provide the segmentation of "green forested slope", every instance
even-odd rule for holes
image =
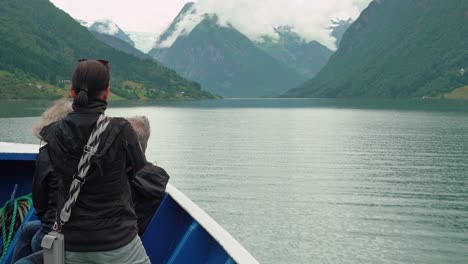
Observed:
[[[338,51],[330,58],[329,62],[316,77],[295,89],[289,91],[285,96],[300,97],[406,97],[437,96],[468,84],[468,74],[464,74],[468,66],[468,0],[451,0],[447,1],[431,0],[375,0],[362,13],[344,35]]]
[[[103,58],[111,61],[111,69],[112,75],[111,90],[117,94],[126,98],[146,97],[163,99],[168,98],[203,98],[212,97],[209,93],[202,91],[197,83],[191,82],[181,77],[171,70],[148,59],[141,59],[114,49],[96,39],[86,28],[82,26],[67,14],[57,8],[47,0],[1,0],[0,5],[0,70],[16,76],[21,75],[28,76],[16,78],[47,81],[51,84],[60,84],[60,80],[70,80],[72,70],[77,59],[82,58]],[[12,87],[2,86],[0,91],[5,91],[0,94],[0,98],[7,98],[11,91],[7,93],[7,89],[15,89]],[[15,98],[25,97],[20,95]]]

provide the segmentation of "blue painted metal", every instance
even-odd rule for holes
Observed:
[[[226,260],[225,264],[235,264],[235,261],[231,258],[230,257]]]
[[[166,194],[162,202],[160,207],[151,222],[141,239],[150,258],[155,263],[166,263],[171,257],[172,253],[176,248],[180,240],[182,239],[193,219],[184,210],[180,210],[174,200]]]
[[[191,225],[178,245],[176,251],[174,251],[168,263],[172,264],[175,263],[224,263],[229,257],[225,251],[219,245],[195,220]]]
[[[201,226],[169,195],[166,193],[160,207],[154,216],[142,238],[143,243],[150,258],[152,263],[170,263],[174,264],[183,263],[224,263],[228,264],[235,263],[218,242]],[[2,204],[8,200],[14,184],[18,184],[17,196],[23,195],[31,192],[31,182],[34,171],[34,161],[36,154],[27,153],[25,154],[18,154],[0,153],[0,202]],[[1,264],[6,263],[10,260],[13,247],[8,248],[8,257]],[[28,219],[36,219],[32,209],[28,215]],[[16,242],[16,235],[12,245]]]
[[[169,263],[173,264],[182,263],[228,263],[229,256],[223,248],[185,211],[168,195],[166,194],[159,209],[153,218],[148,228],[142,238],[143,243],[149,256],[153,263]]]
[[[37,154],[33,153],[1,153],[1,160],[8,160],[19,161],[19,160],[34,161],[36,158]]]

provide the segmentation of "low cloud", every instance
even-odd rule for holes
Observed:
[[[195,9],[193,13],[186,16],[183,20],[179,22],[176,28],[175,34],[163,42],[158,44],[158,47],[167,47],[171,46],[178,36],[190,33],[193,28],[200,22],[205,13],[218,15],[218,23],[222,26],[231,25],[251,39],[255,41],[261,41],[263,36],[268,36],[272,38],[278,38],[277,34],[274,30],[274,27],[285,25],[291,26],[304,40],[309,41],[316,40],[334,51],[336,49],[335,38],[331,36],[331,29],[330,28],[332,19],[356,19],[364,8],[368,5],[371,0],[287,0],[289,1],[271,0],[256,1],[248,0],[198,0],[195,5]]]
[[[119,28],[112,20],[108,19],[104,19],[94,22],[97,23],[98,23],[96,30],[101,33],[107,34],[110,35],[114,35],[119,32]]]
[[[171,46],[176,40],[179,36],[182,36],[190,33],[193,29],[195,27],[202,21],[203,17],[203,13],[198,11],[201,9],[195,9],[195,7],[185,15],[182,20],[178,22],[175,28],[173,33],[166,39],[157,44],[157,47],[162,48],[167,48]]]

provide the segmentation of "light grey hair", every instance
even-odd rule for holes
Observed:
[[[65,117],[69,113],[73,111],[72,102],[68,101],[68,100],[64,98],[59,100],[54,101],[50,107],[43,113],[40,120],[34,124],[33,129],[33,133],[37,138],[42,140],[40,133],[44,127]]]
[[[147,147],[149,138],[151,133],[149,121],[147,117],[145,116],[133,116],[135,117],[131,117],[127,118],[127,119],[135,132],[137,136],[138,141],[143,152],[146,152]]]
[[[43,140],[40,134],[43,128],[49,125],[54,122],[58,121],[73,111],[72,102],[65,99],[59,99],[61,100],[54,101],[50,107],[43,113],[41,118],[38,122],[34,124],[33,129],[33,133],[38,139]],[[145,116],[135,116],[127,118],[127,119],[135,132],[137,136],[138,141],[143,152],[145,152],[147,147],[148,142],[150,135],[150,126],[148,118]]]

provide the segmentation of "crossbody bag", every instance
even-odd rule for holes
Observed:
[[[82,155],[79,162],[77,171],[74,176],[70,186],[68,198],[60,212],[60,216],[56,220],[51,231],[46,235],[44,237],[41,243],[43,249],[44,263],[51,264],[65,264],[65,250],[64,246],[65,238],[61,231],[63,225],[69,221],[71,215],[71,211],[78,198],[81,188],[86,181],[87,174],[91,166],[93,156],[96,155],[99,148],[100,140],[101,136],[109,124],[111,119],[103,114],[98,119],[95,127],[91,133],[86,145],[84,147]]]

